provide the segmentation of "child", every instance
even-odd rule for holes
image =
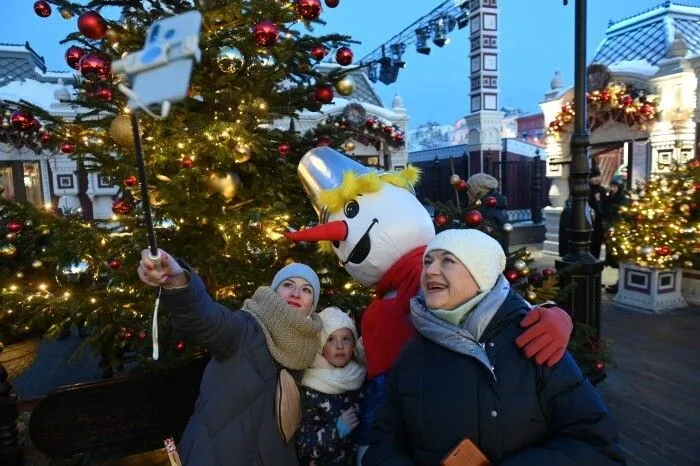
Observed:
[[[322,352],[317,356],[311,369],[307,369],[301,382],[304,401],[304,410],[296,441],[297,452],[300,466],[355,465],[355,443],[350,434],[359,424],[359,403],[363,396],[362,386],[366,376],[366,368],[354,358],[357,339],[357,332],[354,322],[346,313],[335,307],[328,307],[318,314],[324,324],[321,333]]]

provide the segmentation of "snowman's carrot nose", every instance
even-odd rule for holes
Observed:
[[[296,242],[303,241],[311,242],[312,241],[320,241],[324,240],[329,241],[343,241],[347,238],[348,232],[348,227],[345,221],[340,220],[338,221],[333,221],[322,225],[295,232],[285,232],[284,236]]]

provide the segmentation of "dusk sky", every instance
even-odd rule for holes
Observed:
[[[572,84],[574,35],[574,0],[566,8],[561,0],[500,0],[500,52],[501,106],[519,108],[527,112],[536,112],[555,70],[559,69],[562,73],[565,86]],[[450,44],[441,49],[434,47],[430,56],[418,55],[411,46],[404,57],[408,66],[401,71],[397,82],[389,87],[377,82],[376,88],[388,106],[396,92],[400,94],[410,114],[412,128],[430,120],[445,124],[451,123],[468,113],[469,92],[468,65],[469,43],[469,28],[452,31]],[[441,0],[342,0],[336,9],[325,8],[322,17],[329,25],[317,28],[318,34],[335,32],[349,35],[363,43],[352,48],[359,59],[441,3]],[[3,0],[0,4],[0,16],[4,19],[0,34],[0,43],[29,43],[46,61],[48,68],[54,70],[68,70],[63,57],[65,47],[57,43],[76,28],[76,17],[64,21],[56,11],[47,19],[38,18],[33,11],[33,0]],[[588,0],[588,59],[592,58],[596,48],[604,36],[609,20],[618,20],[662,4],[663,0]],[[700,0],[682,0],[683,4],[700,6]]]

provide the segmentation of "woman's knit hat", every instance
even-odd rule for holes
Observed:
[[[492,176],[485,173],[478,173],[471,176],[467,181],[468,191],[473,199],[478,199],[490,191],[499,187],[499,183],[497,179]]]
[[[492,237],[475,229],[449,229],[438,234],[430,240],[426,248],[424,257],[430,252],[436,250],[444,250],[455,256],[469,271],[479,287],[479,291],[489,291],[494,287],[506,264],[506,257],[500,244]]]
[[[315,310],[319,300],[320,292],[320,281],[315,271],[305,264],[299,263],[292,263],[280,269],[274,277],[270,286],[275,291],[284,280],[292,278],[300,278],[306,280],[311,286],[314,292],[314,296],[312,308],[312,312]]]
[[[325,345],[330,335],[334,332],[342,328],[347,328],[351,330],[357,342],[358,336],[355,324],[352,318],[346,313],[337,307],[327,307],[318,314],[323,323],[323,327],[320,333],[321,346]]]

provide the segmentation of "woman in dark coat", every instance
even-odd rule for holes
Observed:
[[[610,191],[606,196],[603,201],[602,207],[605,225],[606,230],[614,226],[615,222],[619,219],[619,208],[627,204],[627,197],[625,189],[625,180],[621,176],[617,175],[612,178]],[[612,251],[606,247],[605,265],[615,268],[619,268],[619,261]],[[617,292],[618,284],[616,284],[606,287],[606,291],[613,293]]]
[[[297,466],[293,436],[300,417],[299,392],[286,370],[297,376],[300,370],[310,367],[318,351],[322,323],[314,310],[318,302],[320,286],[316,273],[306,265],[294,263],[283,268],[275,276],[270,286],[259,287],[251,298],[245,301],[240,311],[234,312],[215,302],[208,294],[202,281],[190,267],[161,251],[162,270],[155,269],[148,250],[144,250],[138,270],[139,276],[144,283],[162,288],[160,297],[163,308],[171,313],[175,329],[206,347],[213,355],[204,372],[194,413],[188,423],[179,446],[183,463],[190,466]]]
[[[603,466],[624,464],[615,426],[603,401],[581,372],[569,354],[551,368],[536,365],[525,357],[512,342],[523,330],[519,323],[530,307],[502,276],[506,257],[494,239],[476,230],[446,230],[435,236],[427,246],[421,280],[421,294],[412,301],[411,318],[419,334],[407,346],[392,370],[388,393],[375,421],[372,441],[362,465],[438,465],[463,440],[470,439],[493,465],[582,465]]]

